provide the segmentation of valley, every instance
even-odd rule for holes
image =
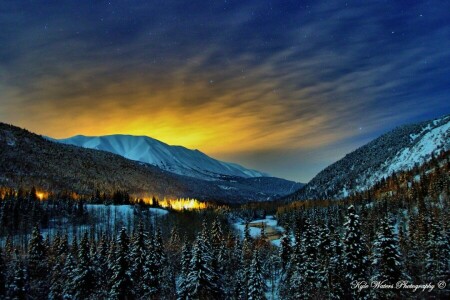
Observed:
[[[449,292],[445,287],[427,291],[363,289],[351,289],[351,281],[360,280],[419,283],[425,280],[436,284],[448,281],[450,210],[450,151],[448,142],[450,117],[446,116],[441,119],[399,128],[358,149],[324,170],[306,185],[289,194],[277,193],[293,183],[279,179],[263,177],[231,177],[227,179],[204,180],[172,173],[149,164],[129,160],[116,154],[55,143],[14,127],[2,125],[0,133],[0,171],[0,295],[30,296],[37,299],[69,297],[76,299],[128,298],[133,299],[188,299],[192,293],[200,299],[244,299],[251,289],[257,288],[261,297],[267,299],[356,299],[376,297],[419,299],[430,296],[444,300]]]

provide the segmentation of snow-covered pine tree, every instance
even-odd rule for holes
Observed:
[[[65,270],[64,269],[65,255],[60,255],[55,258],[54,265],[51,273],[50,280],[50,289],[48,298],[52,300],[62,299],[64,295],[64,283],[65,285],[64,274]],[[53,246],[54,251],[57,251],[57,245]]]
[[[361,227],[359,217],[356,213],[355,207],[351,204],[347,210],[347,220],[344,225],[345,229],[344,244],[344,265],[346,273],[346,283],[344,287],[346,293],[346,297],[351,297],[359,299],[367,299],[367,290],[363,289],[359,291],[351,286],[357,281],[367,281],[367,252],[365,242],[361,233]]]
[[[181,271],[179,275],[177,286],[177,299],[185,299],[188,297],[187,292],[187,280],[189,273],[189,268],[191,257],[191,255],[189,247],[187,243],[184,243],[182,247],[181,258]]]
[[[248,285],[247,292],[248,290],[247,299],[250,300],[261,300],[266,299],[265,292],[267,288],[261,268],[261,264],[258,251],[255,251],[250,268],[249,274]]]
[[[108,250],[109,240],[104,232],[101,236],[95,258],[95,265],[94,263],[95,271],[95,276],[97,280],[99,288],[96,294],[96,297],[101,298],[106,298],[106,291],[108,291],[108,284],[109,276],[108,272],[109,268],[108,263],[109,248]]]
[[[447,242],[446,232],[442,228],[441,224],[432,215],[428,219],[429,236],[426,242],[425,261],[425,278],[426,282],[434,282],[436,283],[440,281],[448,282],[450,278],[450,269],[449,255],[450,257],[449,245]]]
[[[282,275],[282,278],[279,290],[279,294],[281,298],[287,299],[293,295],[296,285],[292,285],[293,275],[302,264],[304,259],[303,254],[303,245],[300,234],[298,228],[295,228],[294,235],[295,236],[294,243],[291,249],[291,253],[288,261],[284,271]]]
[[[216,254],[218,250],[219,250],[220,246],[223,242],[223,233],[222,231],[220,222],[218,218],[216,217],[212,224],[211,233],[211,242],[213,249]]]
[[[12,299],[23,300],[29,299],[27,284],[26,271],[16,254],[16,259],[14,267],[14,274],[11,283],[9,284],[7,293],[8,295],[8,299]]]
[[[330,262],[333,255],[332,242],[331,237],[333,228],[332,225],[326,224],[322,224],[318,230],[317,249],[317,261],[318,267],[317,280],[320,285],[320,293],[325,295],[329,295],[331,291],[330,280]]]
[[[48,279],[47,281],[48,269],[47,271],[48,264],[46,252],[46,249],[43,238],[37,225],[33,229],[31,237],[29,244],[28,263],[28,274],[30,278],[30,283],[33,285],[29,286],[33,296],[39,298],[45,297],[48,290]]]
[[[307,218],[304,224],[304,232],[302,240],[301,257],[303,258],[301,264],[297,264],[294,269],[291,280],[291,287],[290,296],[294,299],[305,299],[314,297],[314,293],[316,293],[323,279],[317,277],[319,269],[316,259],[316,240],[315,242],[316,229],[314,225],[311,224]]]
[[[68,239],[68,235],[66,234],[64,234],[60,239],[58,244],[54,246],[56,253],[55,251],[55,255],[60,256],[67,255],[69,251]]]
[[[287,232],[285,232],[282,237],[280,243],[280,257],[282,265],[282,270],[285,271],[287,265],[291,254],[292,253],[291,240]]]
[[[390,219],[388,218],[382,220],[377,237],[374,244],[372,266],[373,264],[373,271],[372,282],[383,282],[386,284],[390,284],[395,285],[399,281],[409,279],[404,272],[403,262],[402,262],[398,239],[395,235]],[[400,296],[400,290],[394,289],[373,289],[373,296],[377,298],[396,298]]]
[[[154,298],[158,297],[161,293],[161,270],[160,259],[158,256],[158,252],[155,248],[155,239],[156,239],[154,235],[148,235],[146,243],[147,255],[144,267],[143,290],[146,297],[150,298]]]
[[[64,298],[72,299],[71,298],[71,297],[74,293],[73,286],[73,281],[75,277],[75,270],[77,266],[77,262],[73,256],[72,252],[69,252],[66,257],[61,277],[62,277],[63,285],[63,292]]]
[[[132,290],[132,282],[130,276],[130,271],[128,255],[129,253],[129,238],[125,228],[122,228],[120,232],[117,240],[116,253],[116,258],[112,270],[113,272],[110,283],[111,289],[109,295],[109,299],[132,299],[133,295]]]
[[[192,250],[192,257],[190,262],[189,273],[187,280],[187,289],[186,293],[187,297],[184,299],[218,299],[221,295],[221,290],[218,282],[218,275],[214,273],[212,267],[211,248],[209,245],[206,234],[204,233],[198,236]]]
[[[3,250],[0,246],[0,298],[4,297],[6,292],[6,266],[5,262],[3,258]]]
[[[140,221],[137,230],[133,236],[131,247],[130,260],[131,277],[133,284],[133,292],[135,296],[139,296],[144,295],[143,284],[145,263],[148,255],[145,243],[145,237],[143,225]]]
[[[339,234],[334,233],[332,237],[331,244],[331,254],[328,268],[327,273],[328,273],[327,284],[328,288],[327,289],[329,299],[344,299],[344,291],[345,279],[344,281],[345,274],[345,270],[343,260],[343,246]]]
[[[181,243],[181,239],[180,237],[179,230],[178,226],[173,226],[173,227],[171,230],[169,241],[168,245],[170,249],[170,251],[175,252],[179,251]]]
[[[90,257],[90,245],[87,231],[85,232],[80,242],[78,252],[78,262],[77,266],[74,270],[74,275],[72,281],[74,295],[76,299],[87,299],[91,297],[96,289],[96,285],[97,281],[95,275],[95,270]]]
[[[41,269],[46,267],[43,265],[43,261],[45,258],[45,247],[42,235],[40,233],[38,226],[34,226],[29,244],[29,251],[28,255],[29,263],[29,274],[31,278],[37,277],[41,276],[40,271],[46,271]]]

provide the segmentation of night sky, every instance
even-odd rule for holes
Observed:
[[[450,1],[182,1],[18,1],[0,0],[0,121],[13,124],[41,134],[59,138],[80,134],[97,135],[120,133],[150,136],[168,143],[198,149],[216,158],[235,162],[281,177],[306,182],[322,169],[356,148],[398,125],[433,118],[450,112]]]

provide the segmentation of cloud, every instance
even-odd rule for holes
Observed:
[[[65,137],[76,134],[96,135],[117,133],[144,134],[167,142],[199,149],[222,158],[229,158],[245,164],[294,179],[307,180],[316,172],[354,147],[397,125],[448,112],[450,105],[444,100],[450,89],[450,80],[443,75],[450,72],[449,24],[443,9],[419,5],[408,7],[396,3],[380,4],[377,0],[365,3],[336,1],[318,4],[248,2],[226,4],[193,2],[187,5],[169,1],[152,4],[95,3],[91,6],[81,4],[77,7],[65,2],[46,8],[24,7],[8,1],[0,15],[0,25],[7,30],[0,34],[5,46],[0,49],[0,117],[4,120],[50,136]]]

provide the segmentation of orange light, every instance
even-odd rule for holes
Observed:
[[[158,202],[159,206],[176,210],[197,210],[206,209],[207,207],[206,203],[198,201],[199,200],[193,199],[183,199],[185,198],[179,199],[168,199],[164,198],[166,199],[160,200]],[[151,205],[153,204],[153,202],[152,198],[143,198],[144,202]]]
[[[40,200],[42,201],[43,200],[47,198],[48,198],[48,192],[37,191],[36,193],[36,197]]]

